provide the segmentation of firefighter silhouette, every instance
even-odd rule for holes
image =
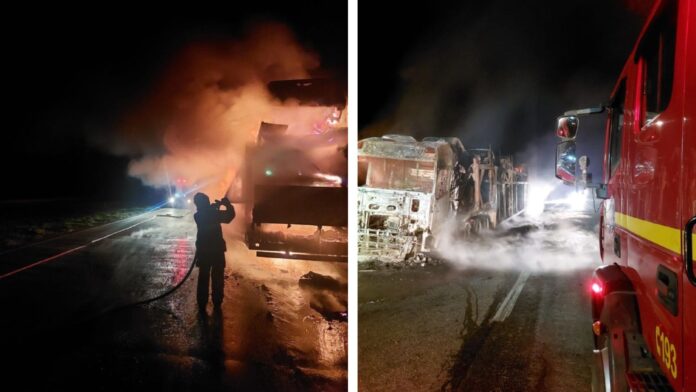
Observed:
[[[198,211],[193,215],[197,226],[196,253],[196,264],[199,269],[197,292],[197,300],[199,309],[204,310],[207,304],[210,283],[212,280],[212,302],[218,310],[223,302],[225,258],[226,245],[222,235],[221,223],[229,223],[235,218],[235,211],[231,203],[226,197],[211,204],[208,196],[203,193],[197,193],[192,199]],[[225,210],[220,210],[220,206],[225,206]]]

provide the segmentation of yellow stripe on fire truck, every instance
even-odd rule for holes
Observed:
[[[683,231],[672,227],[662,225],[623,214],[619,212],[615,212],[615,221],[617,225],[622,227],[635,234],[677,254],[681,254],[681,241]],[[696,234],[692,234],[692,253],[696,254]]]

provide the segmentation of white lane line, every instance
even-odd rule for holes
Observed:
[[[494,321],[502,322],[510,315],[521,292],[530,274],[529,272],[525,271],[519,275],[517,280],[508,294],[504,300],[499,307],[496,313],[492,319]]]
[[[125,228],[112,233],[96,239],[91,241],[90,244],[93,244],[107,238],[119,233],[126,231],[143,223],[145,223],[152,220],[156,218],[158,216],[152,216],[152,217],[137,223]]]
[[[0,252],[0,256],[10,253],[13,253],[23,249],[31,247],[49,242],[69,236],[96,229],[124,222],[128,220],[136,220],[141,217],[145,215],[150,214],[158,210],[152,211],[146,211],[142,213],[114,221],[106,223],[100,226],[92,227],[87,228],[71,232],[69,232],[52,237],[36,242],[31,243],[14,248],[13,248]]]
[[[0,280],[37,266],[59,258],[87,247],[88,246],[114,235],[133,228],[139,225],[150,221],[156,218],[156,215],[147,219],[115,232],[91,241],[89,243],[64,251],[60,253],[43,259],[22,267],[4,274],[0,276]]]

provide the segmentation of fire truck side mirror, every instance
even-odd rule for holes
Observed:
[[[564,116],[558,117],[557,122],[556,135],[564,140],[574,140],[576,136],[579,123],[578,117],[570,115],[571,116]]]
[[[576,146],[574,141],[565,141],[558,143],[556,151],[556,160],[555,169],[557,178],[562,180],[565,184],[575,184],[576,180],[577,157],[576,154]]]
[[[609,198],[606,184],[598,184],[596,188],[595,189],[595,194],[598,199],[607,199]]]

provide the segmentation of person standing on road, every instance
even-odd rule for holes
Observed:
[[[226,245],[222,235],[221,223],[229,223],[235,218],[235,211],[229,200],[225,197],[211,204],[208,196],[203,193],[197,193],[192,199],[198,211],[193,215],[197,226],[196,253],[196,264],[199,268],[197,291],[197,299],[199,310],[204,311],[208,301],[209,284],[212,280],[212,301],[216,309],[220,309],[223,300],[224,290],[224,277]],[[220,206],[225,206],[225,210],[220,210]]]

